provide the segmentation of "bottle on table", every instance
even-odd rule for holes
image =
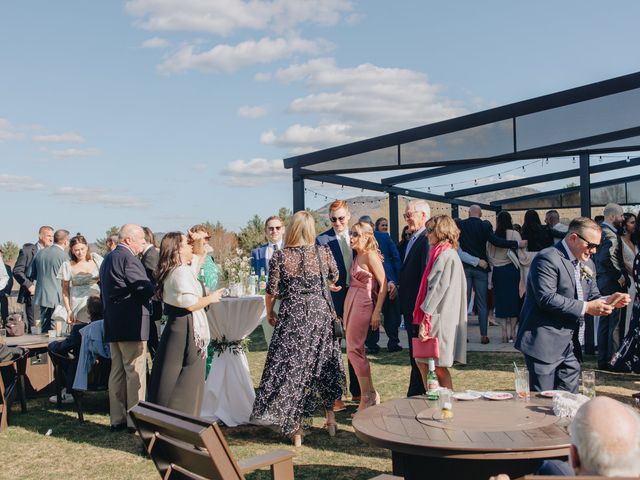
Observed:
[[[437,400],[439,397],[439,382],[435,370],[435,362],[431,357],[428,361],[427,386],[427,400]]]
[[[260,269],[259,284],[259,294],[261,295],[265,295],[266,293],[267,280],[265,272],[265,270],[263,267]]]
[[[249,290],[248,294],[251,295],[256,295],[257,293],[257,276],[254,268],[253,267],[250,269],[249,284]]]

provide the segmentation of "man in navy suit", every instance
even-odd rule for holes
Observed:
[[[425,393],[423,381],[412,354],[412,339],[414,334],[412,322],[414,309],[420,285],[428,258],[429,247],[426,235],[426,222],[431,217],[429,204],[424,200],[413,200],[408,202],[405,208],[404,218],[412,234],[403,251],[402,262],[399,277],[399,299],[409,341],[409,352],[411,368],[410,379],[407,396],[421,395]]]
[[[541,391],[558,389],[577,393],[579,384],[580,366],[574,353],[572,338],[581,318],[586,314],[595,315],[608,315],[616,308],[620,308],[629,303],[629,295],[621,293],[619,297],[601,297],[596,281],[594,264],[590,258],[600,243],[601,228],[589,218],[581,217],[573,220],[564,239],[554,246],[542,250],[533,260],[527,280],[525,300],[520,317],[520,323],[515,348],[523,353],[529,373],[531,391]]]
[[[112,430],[119,430],[128,427],[130,431],[134,431],[134,424],[126,412],[146,397],[146,345],[149,337],[151,300],[154,291],[153,284],[148,278],[144,267],[138,256],[143,251],[145,244],[144,231],[139,225],[127,224],[120,229],[118,246],[105,257],[100,269],[100,279],[104,312],[105,341],[109,342],[112,358],[112,363],[109,381],[109,395],[111,426]]]
[[[388,294],[383,306],[384,326],[385,332],[388,337],[388,342],[387,347],[389,352],[401,351],[402,348],[399,343],[398,332],[400,321],[400,314],[396,303],[398,276],[401,265],[400,255],[397,248],[388,233],[375,230],[374,224],[370,216],[366,215],[359,218],[359,222],[369,223],[374,230],[374,236],[378,244],[379,249],[383,257],[383,264],[388,286]],[[370,327],[365,344],[367,348],[367,353],[377,354],[380,348],[378,344],[380,333],[379,329],[373,331]]]
[[[269,272],[269,262],[275,251],[283,249],[284,244],[283,239],[285,231],[285,227],[282,219],[278,216],[274,215],[269,217],[265,222],[264,234],[268,242],[252,250],[251,255],[251,265],[257,275],[259,275],[263,268],[267,276]],[[270,344],[274,328],[267,320],[266,316],[262,318],[262,327],[267,345]],[[279,308],[279,299],[274,308],[277,312]]]
[[[319,245],[328,245],[335,259],[338,270],[339,277],[335,285],[342,288],[338,291],[331,293],[337,315],[342,318],[344,310],[344,303],[349,284],[349,274],[353,260],[353,251],[350,246],[349,229],[350,214],[347,203],[341,200],[335,200],[329,207],[329,219],[333,227],[317,236],[316,243]],[[348,363],[349,377],[349,389],[354,399],[360,398],[360,392],[358,380],[350,363]],[[339,411],[344,409],[342,402],[338,401],[334,407],[334,411]]]

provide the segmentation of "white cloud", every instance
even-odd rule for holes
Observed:
[[[262,117],[268,113],[268,108],[263,105],[261,106],[242,106],[238,108],[238,115],[245,118],[249,118],[253,119],[257,118]]]
[[[266,30],[281,32],[289,30],[303,24],[313,24],[325,26],[335,25],[346,15],[350,16],[353,8],[351,0],[221,0],[213,1],[191,0],[128,0],[125,5],[126,11],[131,15],[138,18],[138,26],[144,29],[154,31],[178,31],[205,32],[223,36],[229,35],[241,29]]]
[[[257,41],[253,40],[248,40],[235,45],[219,44],[209,50],[199,52],[195,50],[195,45],[189,44],[184,45],[157,66],[158,71],[165,74],[176,73],[194,69],[205,72],[233,72],[245,66],[270,63],[274,61],[289,58],[296,54],[315,55],[326,52],[333,48],[330,43],[322,39],[308,40],[294,36],[276,38],[264,37]]]
[[[407,69],[380,67],[369,63],[347,68],[339,68],[333,58],[320,58],[278,70],[274,77],[283,83],[302,82],[309,92],[306,96],[294,99],[288,107],[291,113],[315,115],[318,119],[318,126],[294,124],[280,134],[273,131],[266,132],[261,136],[264,143],[292,148],[295,153],[334,145],[443,120],[467,113],[461,103],[450,100],[443,95],[443,87],[429,82],[427,74]]]
[[[260,158],[255,158],[248,161],[242,160],[236,160],[228,163],[220,173],[228,178],[224,183],[230,186],[243,187],[252,187],[257,186],[274,181],[280,181],[290,178],[290,172],[284,169],[282,160],[271,160]]]
[[[7,174],[0,174],[0,191],[17,192],[39,190],[43,189],[45,185],[30,176],[19,176]]]
[[[32,141],[39,143],[82,143],[85,141],[82,136],[74,132],[68,132],[60,134],[53,134],[35,135],[31,137]]]
[[[55,150],[51,152],[54,158],[58,160],[65,160],[75,158],[81,158],[94,156],[98,154],[99,150],[95,148],[78,149],[76,148],[70,148],[62,150]]]
[[[4,118],[0,118],[0,142],[14,140],[20,140],[24,138],[24,134],[22,133],[13,125],[8,120]]]
[[[69,199],[72,203],[98,205],[109,208],[142,208],[150,206],[148,202],[138,197],[114,190],[105,188],[92,188],[80,187],[62,186],[55,190],[51,195]]]
[[[167,48],[170,44],[168,40],[158,37],[155,37],[148,39],[143,42],[142,45],[143,48],[158,49]]]

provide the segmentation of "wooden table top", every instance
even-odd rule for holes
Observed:
[[[7,345],[11,347],[39,348],[46,348],[48,344],[52,341],[58,341],[63,339],[64,337],[49,338],[48,334],[41,334],[37,335],[33,334],[27,334],[17,337],[7,337]]]
[[[441,420],[437,402],[430,402],[423,396],[392,400],[358,413],[354,416],[353,425],[357,436],[365,442],[394,451],[415,455],[472,459],[547,458],[569,454],[570,438],[567,430],[568,420],[553,415],[551,399],[540,397],[533,393],[529,402],[517,400],[490,401],[482,398],[474,401],[463,401],[453,400],[453,419]]]

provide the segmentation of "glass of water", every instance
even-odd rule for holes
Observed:
[[[529,373],[527,368],[522,367],[515,370],[515,389],[518,399],[526,401],[530,399]]]
[[[596,392],[595,371],[591,370],[586,370],[582,372],[582,394],[591,399],[596,396]]]

